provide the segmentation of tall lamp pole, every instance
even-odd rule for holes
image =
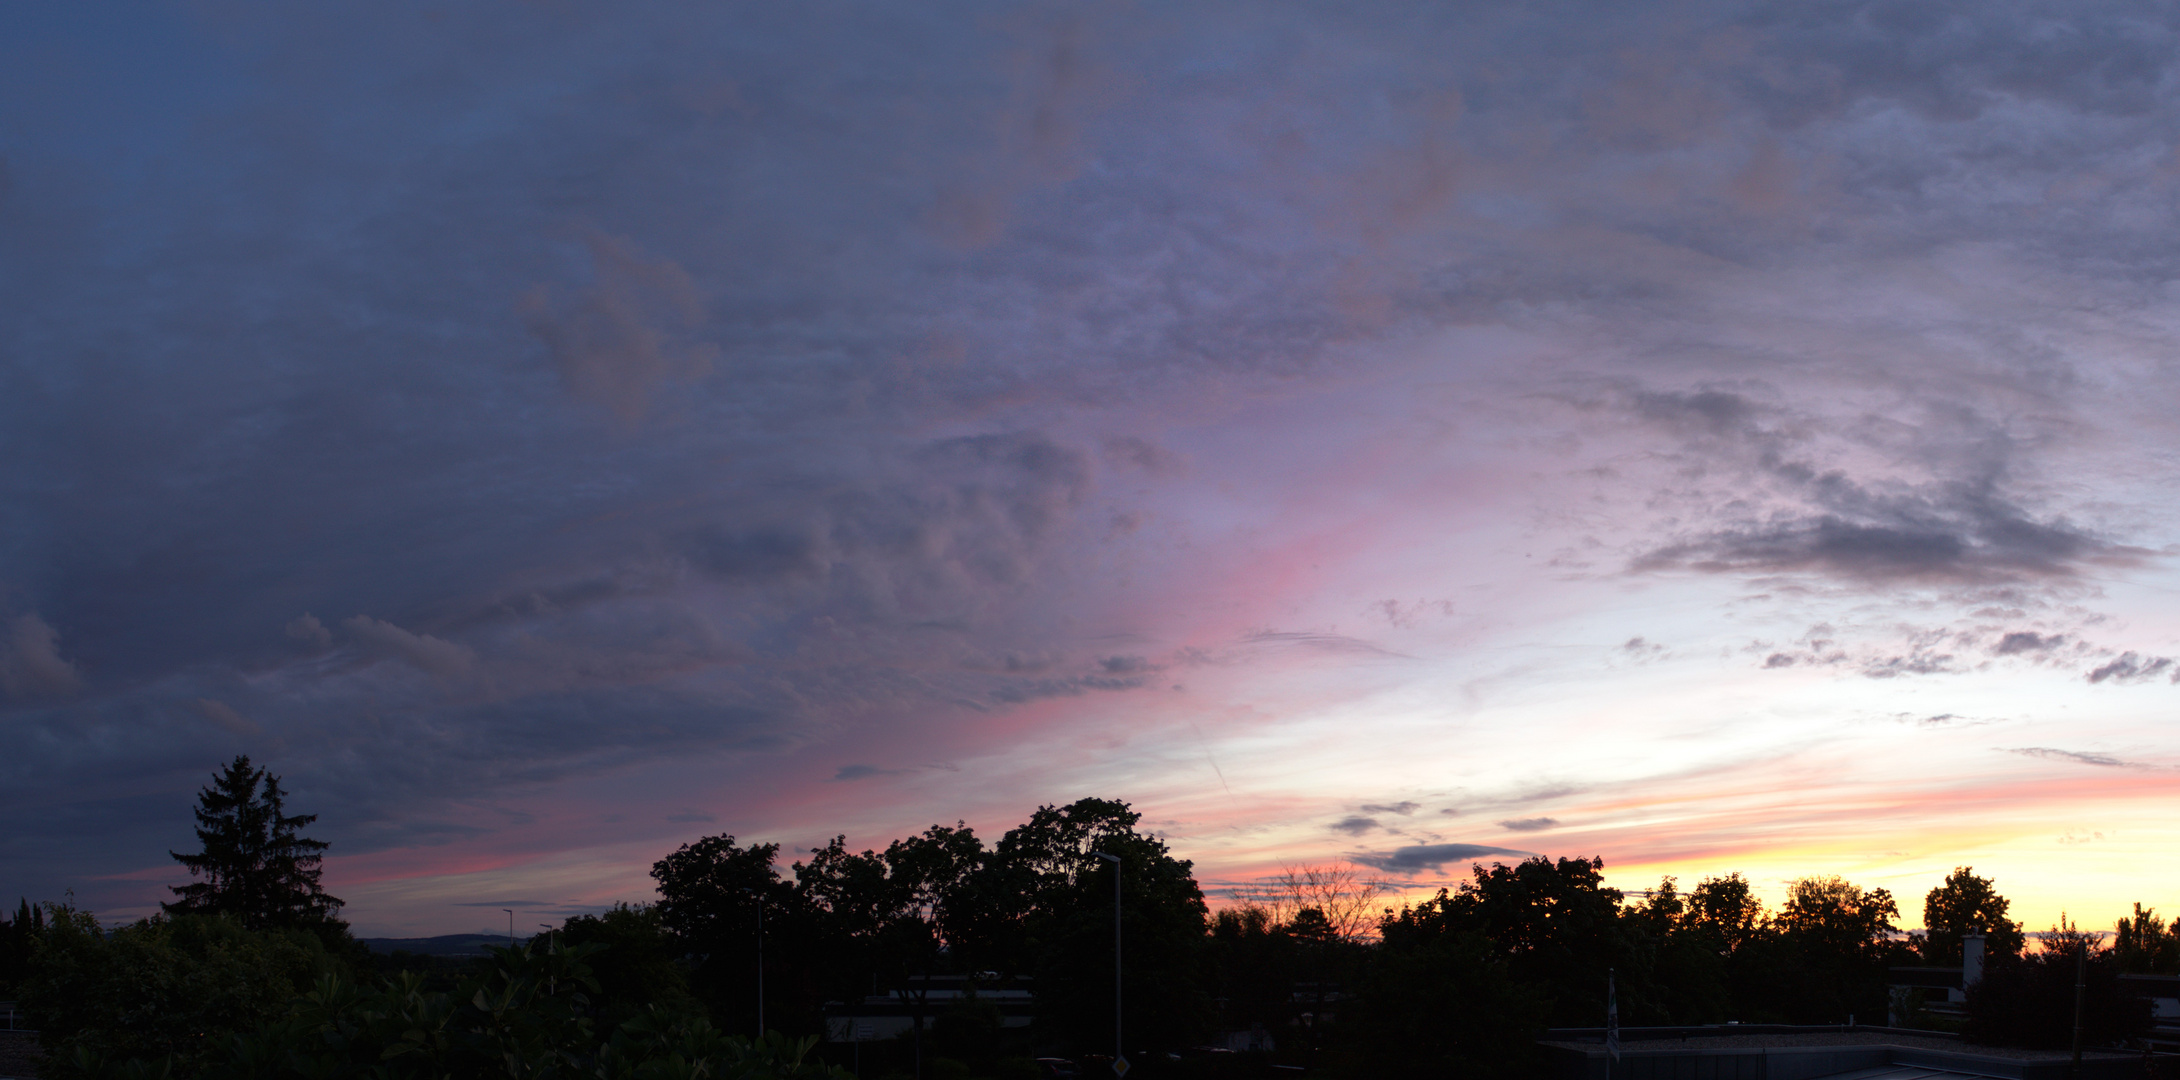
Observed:
[[[765,1002],[763,946],[764,941],[763,918],[764,899],[761,893],[757,897],[757,941],[756,945],[757,963],[757,999],[758,1036],[761,1041],[765,1031]]]
[[[2072,1037],[2072,1057],[2068,1077],[2079,1077],[2082,1054],[2082,1022],[2086,972],[2087,940],[2078,944],[2074,1007],[2074,1021]]]
[[[763,948],[764,937],[763,928],[763,918],[764,898],[762,892],[756,889],[744,889],[743,892],[753,897],[756,903],[757,1017],[757,1037],[761,1041],[765,1032],[765,1002]]]
[[[509,924],[510,928],[509,933],[509,947],[513,948],[515,944],[514,921],[514,911],[511,909],[503,909],[509,916],[510,920]]]
[[[1116,1076],[1124,1077],[1129,1068],[1125,1058],[1122,1022],[1122,958],[1121,859],[1115,855],[1093,851],[1088,854],[1111,864],[1114,877],[1114,950],[1115,964],[1114,987],[1114,1025],[1115,1053],[1112,1067]]]

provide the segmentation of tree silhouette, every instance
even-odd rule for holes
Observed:
[[[2154,909],[2147,909],[2136,901],[2131,917],[2123,917],[2117,921],[2113,949],[2114,959],[2122,972],[2169,974],[2180,969],[2180,937],[2169,931],[2165,921],[2156,915]]]
[[[2016,956],[2024,944],[2019,923],[2005,918],[2010,902],[1994,890],[1992,880],[1972,874],[1973,867],[1957,867],[1940,886],[1930,890],[1925,899],[1924,919],[1927,935],[1923,949],[1928,962],[1940,965],[1959,965],[1962,961],[1962,935],[1978,928],[1987,935],[1986,956]]]
[[[1604,1014],[1608,968],[1631,972],[1630,939],[1621,923],[1623,892],[1603,885],[1602,858],[1551,859],[1537,855],[1515,865],[1472,866],[1472,877],[1454,890],[1441,889],[1437,897],[1387,915],[1380,923],[1381,939],[1391,947],[1408,947],[1405,942],[1468,932],[1482,936],[1511,978],[1538,986],[1543,991],[1547,1020],[1567,1026],[1592,1023]],[[1625,976],[1617,983],[1625,1002],[1634,991]]]
[[[1279,875],[1230,890],[1238,900],[1263,909],[1271,924],[1284,925],[1296,922],[1304,909],[1314,909],[1342,941],[1362,942],[1375,935],[1384,908],[1377,897],[1394,889],[1381,879],[1363,877],[1353,865],[1324,865],[1285,866]]]
[[[1813,947],[1836,958],[1880,958],[1898,912],[1897,906],[1887,889],[1864,890],[1836,876],[1812,876],[1793,881],[1777,921],[1782,931],[1805,939]]]
[[[44,933],[45,920],[43,907],[30,905],[26,899],[20,899],[18,909],[12,922],[0,911],[0,994],[13,995],[29,969],[32,941]]]
[[[783,952],[798,951],[806,913],[801,896],[781,879],[773,864],[780,847],[778,843],[739,845],[732,834],[702,837],[654,863],[651,871],[660,895],[658,918],[685,950],[701,957],[690,974],[691,988],[710,1003],[731,1029],[747,1030],[762,1009],[754,982],[761,973],[810,969],[808,964],[793,964]],[[773,1027],[788,1027],[785,1016],[776,1009],[765,1021]],[[785,987],[773,979],[774,1000],[783,1000]]]
[[[1685,924],[1708,939],[1719,953],[1729,955],[1761,935],[1766,927],[1763,905],[1752,893],[1750,883],[1738,872],[1722,877],[1709,877],[1688,894]]]
[[[251,929],[332,925],[343,901],[326,893],[320,884],[322,853],[329,844],[299,835],[299,830],[317,820],[317,815],[286,815],[279,778],[252,766],[248,756],[238,756],[199,793],[196,832],[204,849],[198,854],[169,853],[201,881],[171,888],[178,900],[161,906],[169,914],[225,914]]]

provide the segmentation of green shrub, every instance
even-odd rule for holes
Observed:
[[[48,924],[33,942],[21,1004],[37,1023],[58,1075],[67,1076],[78,1060],[172,1059],[178,1075],[193,1075],[238,1033],[261,1028],[286,1014],[289,1001],[315,977],[338,969],[317,938],[307,932],[251,931],[224,917],[193,915],[156,917],[115,929],[102,929],[91,914],[66,906],[50,907]]]
[[[423,974],[407,971],[364,988],[337,972],[322,973],[306,992],[285,1002],[253,1030],[199,1023],[197,1033],[181,1041],[136,1040],[103,1028],[100,1039],[78,1038],[54,1062],[56,1075],[76,1080],[430,1080],[493,1076],[557,1080],[852,1080],[810,1056],[816,1039],[792,1040],[773,1032],[758,1040],[723,1034],[700,1014],[653,1006],[599,1038],[592,1016],[598,985],[586,961],[604,947],[593,944],[561,949],[546,941],[541,947],[493,949],[490,967],[449,993],[430,989]]]

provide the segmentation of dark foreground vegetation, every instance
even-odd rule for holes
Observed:
[[[2180,936],[2139,906],[2107,949],[2068,926],[2031,954],[1991,882],[1961,868],[1924,899],[1925,933],[1902,935],[1893,897],[1831,877],[1796,881],[1780,909],[1766,910],[1739,875],[1710,878],[1683,892],[1672,878],[1635,898],[1603,885],[1601,860],[1539,858],[1483,868],[1427,901],[1391,910],[1352,870],[1297,870],[1212,913],[1191,873],[1124,803],[1092,799],[1045,807],[989,845],[964,825],[937,826],[877,851],[850,852],[840,840],[783,869],[775,846],[715,835],[684,846],[655,864],[658,900],[578,917],[526,944],[473,959],[372,955],[356,943],[318,883],[320,844],[299,834],[312,818],[286,815],[277,781],[241,759],[199,798],[201,854],[177,856],[197,877],[159,917],[111,929],[67,904],[25,905],[0,925],[0,997],[18,997],[42,1033],[45,1076],[210,1078],[687,1077],[1041,1080],[1079,1063],[1085,1077],[1105,1076],[1113,1029],[1114,874],[1119,875],[1128,1055],[1136,1076],[1236,1080],[1297,1066],[1322,1075],[1523,1076],[1539,1066],[1534,1043],[1548,1027],[1603,1024],[1609,973],[1623,1025],[1886,1022],[1890,966],[1960,964],[1964,933],[1987,933],[1988,976],[1969,998],[1967,1035],[1997,1044],[2065,1045],[2077,972],[2085,976],[2090,1045],[2120,1044],[2147,1031],[2146,1003],[2118,991],[2120,972],[2180,972]],[[823,1043],[829,1008],[877,999],[915,1017],[910,1032],[878,1043]],[[1029,990],[1028,1024],[1009,1024],[994,992]],[[930,994],[937,985],[968,986],[966,998]]]

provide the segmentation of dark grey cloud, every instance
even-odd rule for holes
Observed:
[[[1134,436],[1114,436],[1103,440],[1102,449],[1107,461],[1153,476],[1167,475],[1180,471],[1184,465],[1178,455],[1148,440]]]
[[[1874,580],[1904,578],[1979,581],[2009,577],[2021,573],[2045,575],[2073,574],[2093,562],[2132,562],[2141,553],[2109,543],[2065,524],[2030,521],[2013,507],[1972,500],[1966,505],[1944,505],[1952,500],[1934,499],[1920,503],[1896,499],[1882,520],[1858,520],[1832,515],[1816,515],[1726,531],[1701,541],[1662,548],[1645,562],[1655,565],[1681,562],[1703,570],[1757,572],[1818,570]]]
[[[855,781],[874,777],[906,774],[912,770],[893,768],[882,768],[866,764],[853,764],[840,767],[833,779],[837,781]]]
[[[2151,553],[2060,517],[2040,516],[2024,508],[2009,492],[2009,475],[2022,452],[2019,437],[1972,410],[1923,404],[1926,424],[1901,446],[1896,424],[1874,425],[1866,440],[1885,440],[1888,452],[1912,454],[1923,475],[1907,482],[1858,478],[1850,468],[1826,463],[1819,437],[1855,436],[1855,427],[1717,389],[1688,392],[1634,391],[1623,402],[1630,413],[1678,433],[1692,455],[1747,472],[1762,487],[1720,499],[1720,523],[1644,552],[1630,563],[1637,572],[1684,568],[1717,573],[1826,575],[1860,583],[1923,582],[1959,585],[2071,578],[2097,567],[2141,564]]]
[[[2126,565],[2140,562],[2148,552],[2108,540],[2066,522],[2033,520],[2017,507],[1988,493],[1943,486],[1913,495],[1873,496],[1837,474],[1822,478],[1832,490],[1821,492],[1818,501],[1857,504],[1857,513],[1780,511],[1763,520],[1723,528],[1700,538],[1681,540],[1647,553],[1634,564],[1639,571],[1681,566],[1712,572],[1761,573],[1818,572],[1867,581],[1921,580],[1973,583],[2028,577],[2070,577],[2096,565]]]
[[[1403,801],[1387,804],[1364,804],[1359,808],[1366,813],[1387,813],[1403,816],[1411,816],[1422,807],[1413,801]]]
[[[2063,636],[2039,636],[2034,647],[2026,646],[2019,635],[2007,635],[2012,644],[2005,653],[1989,645],[1988,631],[1972,623],[1921,627],[1895,622],[1874,633],[1867,626],[1844,630],[1824,623],[1812,627],[1787,650],[1772,651],[1772,642],[1751,642],[1744,651],[1766,657],[1760,667],[1776,670],[1800,666],[1844,668],[1868,678],[1881,680],[1915,676],[1974,673],[1988,670],[1992,662],[1955,651],[1973,649],[1999,655],[2041,655],[2071,640]],[[1842,637],[1862,639],[1851,646],[1842,644]]]
[[[1360,835],[1381,827],[1380,823],[1372,818],[1355,815],[1351,815],[1329,826],[1332,830],[1352,835]]]
[[[1827,66],[1840,77],[1826,96],[1835,108],[1862,97],[1894,102],[1935,119],[1963,122],[2024,98],[2092,116],[2132,117],[2153,109],[2161,99],[2160,77],[2172,61],[2164,49],[2176,37],[2170,14],[2129,5],[2091,5],[2060,13],[2025,5],[2001,11],[1934,5],[1926,7],[1864,8],[1847,17],[1776,25],[1771,49],[1799,51],[1804,62]],[[2059,16],[2058,33],[2050,36],[2024,32],[2024,20]],[[1771,90],[1766,96],[1781,102],[1795,100],[1792,94]]]
[[[1510,806],[1555,800],[1582,793],[1587,789],[1584,785],[1560,782],[1547,782],[1519,788],[1492,801],[1496,804]]]
[[[2142,656],[2130,651],[2124,653],[2089,671],[2085,677],[2088,682],[2095,684],[2107,682],[2128,683],[2148,681],[2169,674],[2176,681],[2180,681],[2180,670],[2175,670],[2175,661],[2170,657]]]
[[[1907,675],[1922,675],[1946,673],[1959,670],[1952,655],[1927,649],[1918,649],[1908,653],[1873,658],[1864,662],[1860,672],[1865,678],[1884,679]]]
[[[1559,824],[1556,818],[1540,817],[1501,820],[1497,823],[1500,827],[1509,831],[1524,832],[1546,831],[1555,827]]]
[[[1484,845],[1450,843],[1406,846],[1387,852],[1364,852],[1349,856],[1356,862],[1390,873],[1407,873],[1438,870],[1446,864],[1500,856],[1521,858],[1530,857],[1535,853]]]
[[[2066,635],[2047,635],[2034,631],[2015,631],[2006,633],[1992,651],[1998,656],[2046,652],[2066,643]]]

